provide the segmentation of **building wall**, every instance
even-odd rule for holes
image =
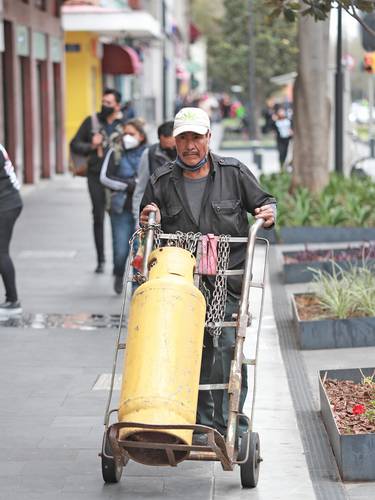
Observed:
[[[22,181],[26,183],[35,183],[41,178],[48,178],[56,172],[63,172],[64,160],[62,144],[64,139],[63,111],[62,31],[60,26],[59,9],[59,2],[55,0],[47,0],[43,9],[35,7],[33,2],[24,2],[20,0],[5,0],[3,4],[4,34],[4,50],[1,55],[2,82],[3,86],[0,95],[3,120],[0,124],[0,139],[7,149]]]
[[[66,131],[67,143],[73,137],[84,118],[99,110],[101,102],[102,90],[101,52],[101,46],[98,40],[98,35],[90,32],[65,32],[65,60],[66,82]]]

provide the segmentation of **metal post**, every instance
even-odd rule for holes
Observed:
[[[248,65],[249,67],[248,71],[249,81],[248,80],[249,90],[248,94],[249,102],[247,111],[248,117],[248,121],[249,133],[250,139],[257,139],[256,107],[256,86],[255,63],[255,54],[254,31],[254,23],[253,0],[248,0],[248,29],[249,51]]]
[[[369,117],[369,127],[368,131],[370,151],[370,157],[375,159],[375,149],[374,126],[374,118],[373,114],[374,100],[374,75],[369,73],[368,89]]]
[[[338,15],[337,26],[337,39],[336,62],[335,89],[335,172],[342,174],[343,172],[343,83],[342,60],[342,10],[341,6],[338,6],[337,15]]]

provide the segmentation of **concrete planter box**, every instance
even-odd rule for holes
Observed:
[[[344,435],[339,433],[323,382],[325,378],[344,380],[350,380],[356,383],[361,383],[361,374],[359,369],[343,369],[339,370],[323,370],[319,371],[319,385],[321,412],[322,418],[335,456],[342,480],[347,481],[375,481],[375,434],[362,434]],[[362,371],[365,376],[370,376],[374,373],[374,368],[362,368]]]
[[[294,297],[302,294],[294,294],[292,297],[292,304],[293,316],[295,323],[300,346],[301,349],[321,349],[370,346],[375,346],[375,317],[364,317],[344,319],[331,319],[301,320],[299,316],[296,303]]]
[[[308,282],[313,280],[314,274],[310,268],[323,271],[332,274],[333,268],[331,259],[324,261],[308,261],[296,263],[283,263],[284,279],[285,283],[289,283]],[[363,259],[349,259],[343,261],[337,262],[341,269],[348,270],[353,266],[363,266]],[[301,252],[291,252],[283,252],[283,257],[286,256],[292,257]],[[370,266],[375,266],[375,260],[373,259],[366,260],[366,264]],[[333,250],[333,255],[337,254],[341,250]]]
[[[280,233],[279,242],[284,244],[303,243],[312,243],[362,241],[375,240],[375,228],[357,227],[352,228],[350,227],[314,227],[302,226],[300,227],[280,227]]]

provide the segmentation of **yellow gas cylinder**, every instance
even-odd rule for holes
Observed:
[[[195,258],[191,253],[183,249],[174,247],[164,247],[153,251],[149,259],[149,280],[140,286],[133,295],[129,316],[127,342],[119,409],[119,421],[153,424],[171,425],[176,424],[195,424],[206,308],[205,300],[201,292],[194,286],[193,277]],[[120,438],[139,442],[178,443],[191,444],[192,430],[145,430],[133,428],[123,428],[120,432]],[[151,465],[164,465],[169,464],[165,450],[138,448],[128,448],[130,457],[139,462]],[[175,453],[176,462],[184,460],[189,452],[180,451]]]

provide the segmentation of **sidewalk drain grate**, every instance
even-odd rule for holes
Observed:
[[[0,326],[5,327],[30,328],[35,329],[60,328],[86,330],[85,331],[119,327],[120,314],[115,314],[111,315],[107,314],[76,313],[77,314],[46,314],[42,313],[30,314],[24,314],[11,317],[0,317]]]

